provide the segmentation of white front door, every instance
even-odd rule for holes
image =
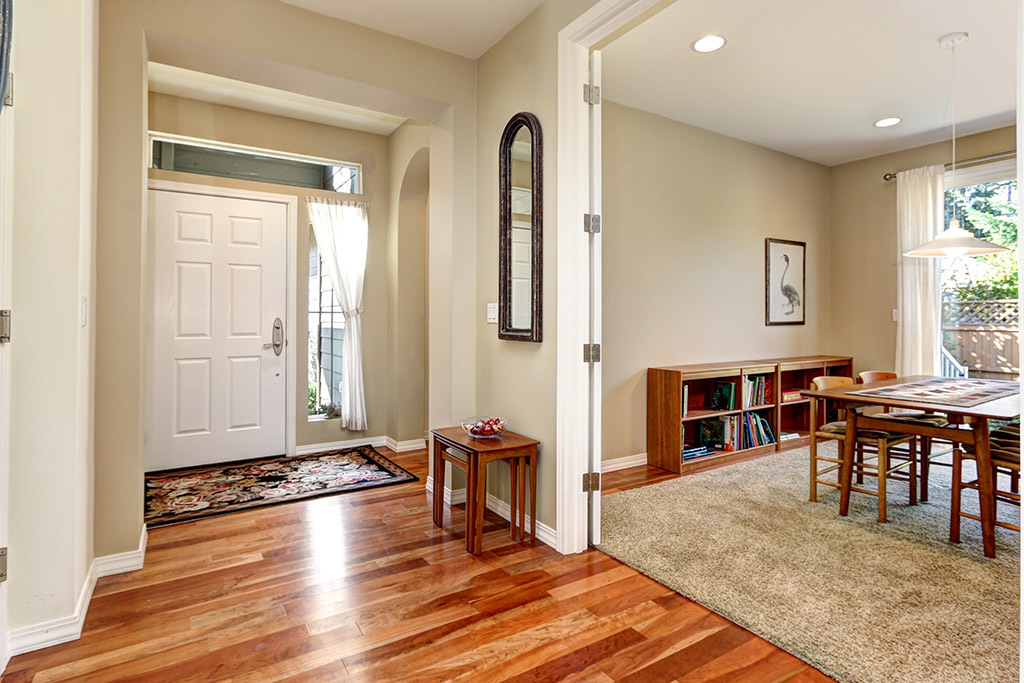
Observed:
[[[154,367],[153,435],[145,468],[150,471],[284,454],[286,434],[286,353],[284,328],[286,318],[286,205],[275,202],[149,190],[149,212],[155,252]]]

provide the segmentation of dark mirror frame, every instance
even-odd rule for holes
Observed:
[[[543,148],[540,123],[535,115],[521,111],[511,118],[503,131],[499,148],[499,322],[498,338],[505,340],[542,342],[542,220],[543,198],[542,166]],[[519,130],[524,127],[529,130],[531,137],[532,206],[531,295],[531,326],[527,328],[512,328],[511,303],[512,172],[511,155],[513,142]]]

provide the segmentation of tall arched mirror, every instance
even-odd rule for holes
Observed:
[[[542,141],[539,120],[531,113],[521,112],[511,118],[503,131],[499,151],[499,180],[500,190],[499,213],[499,339],[538,342],[542,340],[541,327],[542,269],[541,256],[542,234]]]

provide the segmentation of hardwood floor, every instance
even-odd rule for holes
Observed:
[[[427,457],[425,450],[402,454],[379,450],[422,479],[417,482],[317,499],[151,530],[144,569],[98,580],[80,640],[13,658],[1,681],[394,681],[720,681],[805,683],[831,680],[801,661],[598,551],[563,557],[548,547],[511,543],[505,521],[488,512],[482,556],[465,553],[462,506],[453,509],[442,530],[433,526],[425,486]],[[624,471],[618,478],[640,480],[640,474]]]

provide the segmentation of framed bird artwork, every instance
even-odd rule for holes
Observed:
[[[766,325],[805,325],[806,289],[806,243],[789,240],[765,238],[765,279]]]

